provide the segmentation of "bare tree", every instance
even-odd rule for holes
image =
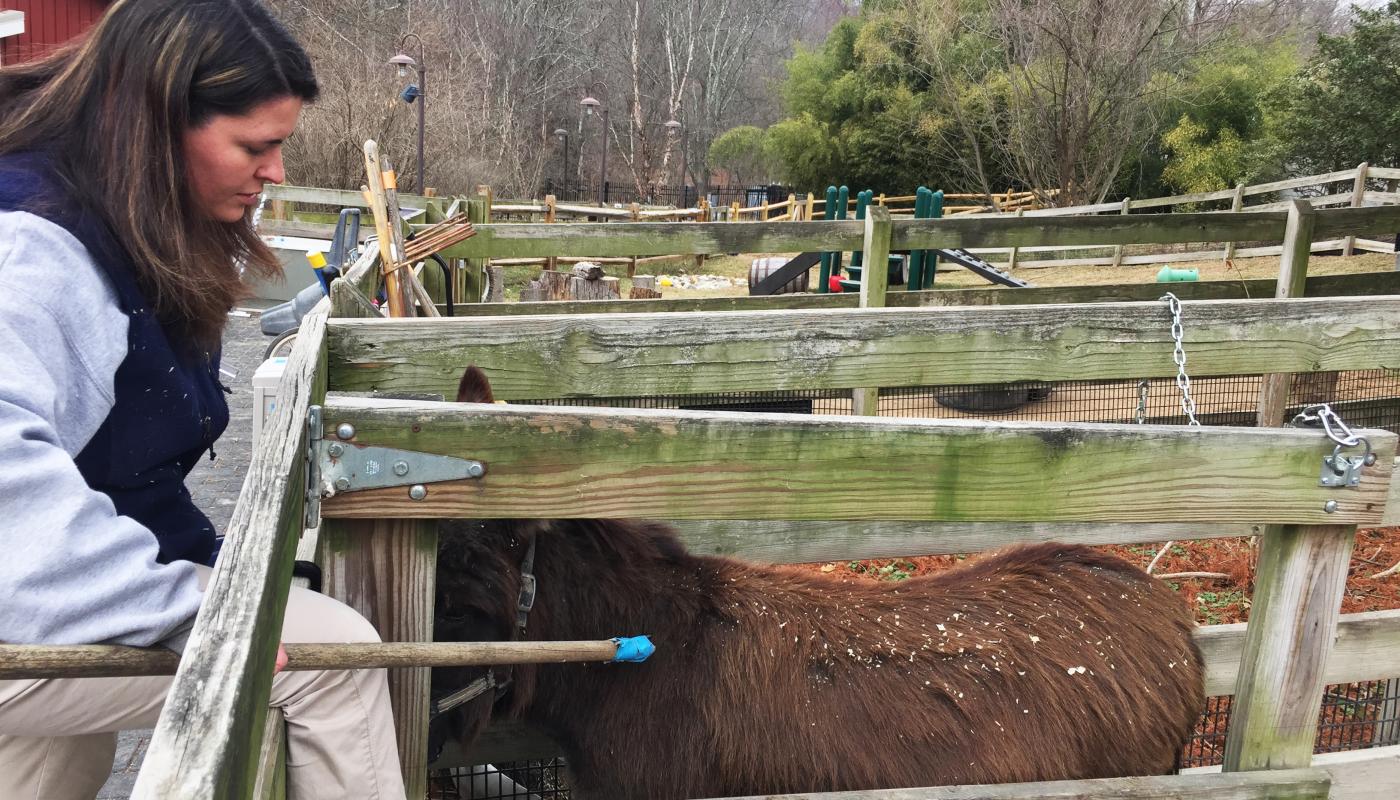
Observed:
[[[322,100],[308,109],[286,155],[292,181],[354,189],[362,180],[362,141],[374,137],[395,161],[404,184],[416,179],[416,109],[398,98],[404,84],[386,63],[406,33],[416,34],[407,54],[419,59],[418,40],[427,74],[426,139],[428,184],[453,192],[488,182],[502,195],[530,196],[566,161],[552,132],[559,127],[584,133],[578,101],[588,92],[598,93],[610,110],[606,141],[619,173],[639,196],[673,176],[684,144],[693,174],[701,177],[710,140],[730,125],[778,117],[776,82],[791,48],[791,33],[817,9],[830,13],[831,0],[441,0],[266,0],[310,52],[322,87]],[[596,175],[602,137],[593,136],[587,146],[581,137],[571,141],[570,165],[581,175]],[[670,118],[682,121],[681,131],[662,126]]]

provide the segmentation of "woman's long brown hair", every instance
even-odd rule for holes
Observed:
[[[230,308],[248,293],[237,266],[266,279],[280,275],[280,264],[251,228],[251,214],[231,225],[197,215],[186,179],[183,135],[218,114],[243,115],[265,101],[293,96],[310,103],[319,93],[309,60],[303,50],[257,0],[116,0],[86,36],[39,61],[0,70],[0,154],[36,150],[48,152],[70,197],[105,220],[134,263],[137,281],[162,322],[188,345],[216,348]]]

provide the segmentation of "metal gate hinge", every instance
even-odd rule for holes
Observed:
[[[485,471],[484,463],[476,460],[420,452],[395,448],[355,444],[351,442],[324,438],[321,409],[313,405],[309,422],[315,430],[309,438],[308,492],[307,499],[309,520],[314,507],[318,521],[320,501],[340,493],[408,486],[410,499],[420,500],[427,496],[426,484],[481,477]],[[343,423],[337,429],[338,435],[346,440],[354,437],[354,427]]]
[[[308,411],[307,426],[306,479],[305,491],[304,527],[308,529],[316,528],[320,523],[320,494],[318,488],[320,484],[318,449],[318,443],[323,439],[322,407],[318,405],[311,405]]]

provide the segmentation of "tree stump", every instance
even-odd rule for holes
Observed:
[[[488,296],[485,302],[497,303],[504,302],[504,267],[492,265],[487,268],[489,280]]]
[[[620,299],[620,293],[618,289],[618,279],[613,277],[606,277],[591,281],[574,275],[570,282],[570,294],[574,300],[595,300]]]
[[[541,272],[539,281],[543,295],[542,300],[555,301],[564,300],[570,298],[570,282],[573,277],[570,273],[566,272],[545,270]]]

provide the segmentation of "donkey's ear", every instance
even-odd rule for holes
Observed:
[[[494,398],[490,385],[485,372],[475,365],[469,365],[465,371],[459,385],[457,402],[488,403],[494,403]]]

